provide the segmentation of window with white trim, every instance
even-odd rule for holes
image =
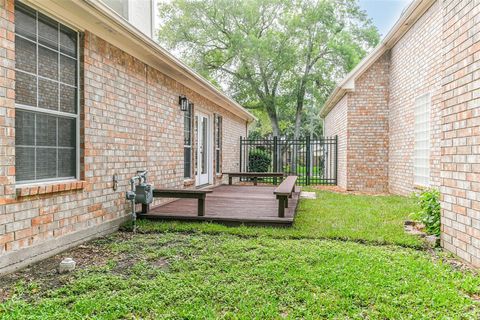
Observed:
[[[415,101],[415,106],[414,115],[415,119],[414,136],[414,184],[420,186],[429,186],[430,180],[430,115],[431,101],[429,93],[418,97]]]
[[[78,173],[78,90],[78,33],[42,14],[16,1],[15,6],[15,42],[16,64],[15,74],[16,80],[16,97],[15,101],[16,113],[15,118],[16,142],[16,183],[25,183],[76,178]]]
[[[193,103],[188,103],[188,107],[184,114],[184,179],[188,179],[192,177],[192,125],[193,107]]]
[[[222,124],[223,120],[221,115],[215,114],[215,170],[216,174],[220,174],[222,169],[222,165],[221,167],[222,161]]]

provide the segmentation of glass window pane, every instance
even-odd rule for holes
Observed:
[[[59,177],[75,177],[76,175],[76,154],[75,149],[58,149],[58,159],[59,163],[58,174]]]
[[[38,12],[38,42],[46,46],[56,49],[58,49],[58,23]]]
[[[36,44],[20,37],[16,37],[15,40],[16,68],[28,72],[36,74]]]
[[[57,146],[57,118],[53,116],[38,113],[36,116],[36,146]]]
[[[49,49],[39,46],[38,50],[39,56],[38,63],[39,61],[39,75],[45,77],[56,80],[58,80],[58,53]]]
[[[191,115],[192,109],[190,105],[189,106],[187,110],[184,114],[184,145],[191,145],[192,133],[192,120]]]
[[[58,146],[63,147],[75,147],[76,143],[76,119],[60,118],[62,117],[58,118]]]
[[[58,110],[58,83],[48,80],[39,78],[39,107],[48,109],[53,110]]]
[[[35,143],[35,139],[34,135],[35,129],[35,114],[30,112],[23,111],[17,110],[15,116],[15,145],[33,146]]]
[[[21,147],[17,146],[15,150],[16,154],[15,159],[16,178],[17,182],[21,181],[34,180],[35,178],[34,173],[35,175],[35,148],[31,147]]]
[[[21,105],[73,113],[77,113],[77,58],[77,33],[44,15],[17,2],[15,6],[15,12],[16,26],[15,30],[16,58],[16,102],[17,106],[15,123],[16,133],[15,137],[16,149],[16,171],[17,181],[32,181],[44,179],[76,177],[76,138],[77,123],[76,119],[55,116],[41,112],[23,111]]]
[[[41,179],[54,178],[57,176],[56,172],[57,156],[56,151],[57,153],[57,148],[36,148],[36,179]]]
[[[185,146],[184,151],[184,176],[185,178],[189,178],[191,175],[191,148],[188,147],[187,149]]]
[[[60,60],[60,80],[61,82],[75,86],[76,84],[76,73],[77,61],[74,59],[61,55]]]
[[[202,143],[201,147],[202,151],[201,164],[201,173],[203,174],[207,173],[207,157],[208,153],[207,152],[208,148],[208,144],[207,139],[208,139],[207,134],[208,127],[207,118],[202,118]]]
[[[15,3],[15,33],[19,34],[33,40],[36,40],[36,15],[34,11],[16,2]]]
[[[72,113],[76,113],[76,95],[77,91],[76,88],[71,87],[61,84],[60,87],[61,87],[60,98],[60,111],[65,112]]]
[[[76,58],[76,50],[77,36],[76,32],[66,27],[61,25],[60,28],[60,46],[61,52]]]
[[[36,107],[37,105],[36,98],[37,100],[36,81],[36,77],[19,71],[17,71],[16,74],[15,88],[16,94],[16,100],[15,98],[16,103]]]

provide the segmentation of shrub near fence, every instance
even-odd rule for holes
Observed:
[[[249,161],[248,166],[251,172],[268,172],[272,161],[270,154],[265,151],[261,149],[254,149],[250,151],[248,161]]]

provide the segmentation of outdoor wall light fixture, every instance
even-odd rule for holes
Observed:
[[[179,96],[179,103],[181,111],[185,112],[186,111],[188,110],[188,106],[189,104],[188,99],[184,96]]]

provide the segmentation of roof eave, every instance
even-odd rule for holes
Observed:
[[[235,101],[216,88],[208,81],[175,57],[146,35],[132,25],[99,0],[78,0],[74,1],[54,0],[21,0],[24,2],[53,15],[57,16],[73,26],[83,30],[89,30],[109,42],[131,55],[159,70],[166,75],[236,115],[248,122],[252,122],[258,120],[255,116]]]

